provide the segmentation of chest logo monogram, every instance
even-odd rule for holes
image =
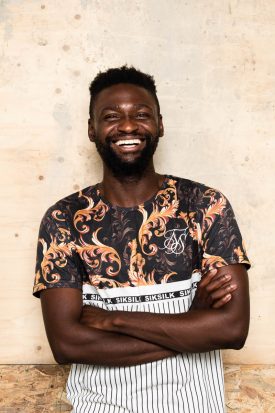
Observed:
[[[164,235],[165,240],[164,243],[164,247],[159,249],[165,249],[166,253],[169,254],[174,254],[178,255],[182,253],[184,250],[185,246],[185,242],[187,235],[188,231],[188,227],[184,229],[174,229],[166,231]]]

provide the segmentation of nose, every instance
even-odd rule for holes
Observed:
[[[120,121],[118,127],[118,131],[121,132],[129,134],[130,133],[136,132],[138,129],[138,125],[135,121],[135,119],[128,117],[124,116]]]

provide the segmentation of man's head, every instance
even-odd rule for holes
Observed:
[[[147,90],[154,98],[159,112],[160,114],[160,109],[155,82],[153,76],[144,73],[140,71],[133,67],[127,67],[126,65],[118,68],[111,68],[104,72],[99,72],[96,76],[91,83],[89,88],[90,94],[90,98],[89,113],[91,118],[93,115],[93,110],[96,99],[99,93],[103,90],[111,86],[116,85],[121,83],[126,84],[132,84],[143,88]]]
[[[133,68],[124,67],[111,69],[106,72],[98,74],[91,84],[90,89],[91,97],[89,127],[89,137],[96,145],[98,151],[106,167],[116,176],[122,178],[132,176],[141,176],[149,165],[153,165],[152,158],[158,143],[159,137],[163,135],[163,129],[162,118],[160,114],[155,84],[152,77]]]

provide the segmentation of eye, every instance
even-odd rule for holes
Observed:
[[[105,115],[104,116],[104,120],[110,121],[119,119],[119,115],[115,113],[109,113]]]
[[[141,119],[146,119],[150,118],[150,114],[147,112],[138,112],[136,116],[136,118]]]

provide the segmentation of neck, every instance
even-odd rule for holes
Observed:
[[[115,177],[109,169],[104,164],[103,179],[99,186],[100,191],[104,197],[113,205],[124,207],[132,207],[143,203],[154,195],[158,191],[162,184],[164,177],[161,175],[156,173],[152,163],[144,172],[141,176],[131,176],[122,178],[120,177]]]

